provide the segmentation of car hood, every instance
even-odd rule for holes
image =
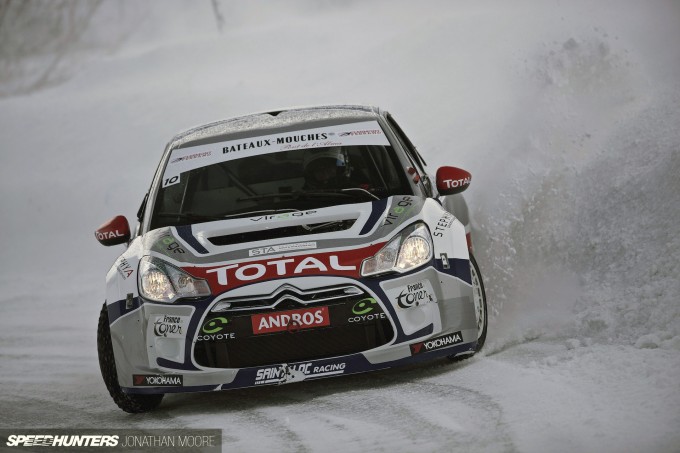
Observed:
[[[147,233],[144,238],[144,248],[168,257],[174,261],[199,265],[209,265],[216,262],[239,261],[262,257],[295,254],[305,251],[315,253],[321,250],[355,248],[385,242],[394,232],[419,218],[425,199],[412,195],[403,195],[364,203],[340,205],[312,210],[269,214],[245,218],[231,219],[181,226],[161,228]]]

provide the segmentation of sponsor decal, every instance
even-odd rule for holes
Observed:
[[[168,234],[159,239],[163,247],[166,251],[176,253],[180,253],[182,254],[186,252],[175,239],[172,235]]]
[[[462,333],[459,331],[454,333],[445,335],[421,342],[410,345],[412,355],[414,355],[444,348],[454,345],[459,344],[463,342]]]
[[[305,149],[323,147],[341,146],[343,143],[340,141],[334,141],[329,139],[324,141],[315,142],[309,141],[301,141],[301,143],[297,143],[289,144],[282,145],[282,151],[286,151],[298,149]],[[334,135],[332,132],[328,135]]]
[[[374,145],[390,146],[389,142],[383,134],[377,121],[363,122],[302,130],[251,138],[228,141],[172,150],[163,177],[162,187],[167,187],[179,182],[181,174],[190,170],[242,157],[268,154],[296,149],[335,146]]]
[[[329,269],[339,271],[355,271],[358,267],[354,265],[348,266],[341,264],[337,255],[329,255],[325,257],[321,256],[318,258],[313,256],[301,257],[294,257],[282,259],[272,260],[265,263],[237,264],[232,264],[204,271],[208,274],[215,273],[217,277],[217,284],[224,286],[229,286],[229,276],[233,276],[236,280],[243,281],[253,281],[269,277],[290,275],[328,273]]]
[[[183,375],[133,375],[133,386],[183,386]]]
[[[356,303],[352,308],[352,312],[355,316],[348,318],[348,323],[357,323],[368,322],[380,319],[387,319],[386,314],[382,310],[377,302],[374,298],[366,298]]]
[[[236,339],[236,333],[232,332],[221,332],[223,333],[211,334],[203,334],[197,336],[197,341],[223,341]]]
[[[451,213],[445,212],[442,216],[438,221],[432,233],[433,237],[443,237],[445,230],[450,229],[452,225],[455,218]]]
[[[200,333],[197,337],[197,341],[213,341],[230,340],[236,338],[236,333],[232,332],[225,332],[229,322],[228,318],[222,317],[215,317],[205,322],[201,328]]]
[[[326,140],[328,139],[329,133],[310,133],[312,134],[291,135],[277,138],[276,141],[277,144],[286,144],[302,142],[306,142]]]
[[[288,135],[277,137],[274,139],[265,139],[238,143],[222,147],[222,153],[226,154],[246,150],[250,150],[265,147],[271,147],[274,145],[287,145],[301,143],[308,144],[328,140],[329,135],[335,135],[332,133],[323,132],[321,133],[307,133],[295,135]],[[292,147],[284,147],[284,149],[296,149]],[[321,146],[330,146],[332,145],[325,144]],[[337,143],[337,145],[341,145],[341,143]]]
[[[451,179],[447,179],[442,181],[446,188],[455,188],[463,186],[468,185],[470,184],[471,178],[467,177],[469,178],[457,179],[455,180]]]
[[[224,291],[224,287],[232,288],[243,284],[289,276],[334,275],[353,277],[359,277],[359,267],[362,260],[375,254],[385,243],[380,243],[359,249],[347,250],[306,255],[299,255],[273,259],[229,264],[212,267],[183,267],[183,270],[196,277],[208,280],[210,286],[216,294]]]
[[[413,205],[413,200],[410,196],[405,196],[397,202],[395,207],[389,211],[385,218],[383,225],[393,225],[400,215],[405,212],[407,208]]]
[[[303,309],[299,309],[280,312],[253,315],[251,318],[253,332],[255,335],[260,334],[286,331],[293,332],[298,330],[328,326],[330,325],[330,319],[328,306]]]
[[[134,270],[127,260],[125,258],[121,258],[116,267],[119,274],[121,275],[123,279],[127,279],[130,275],[134,273]]]
[[[101,241],[102,240],[114,239],[119,237],[123,237],[125,235],[116,230],[112,231],[96,231],[95,234],[96,238]]]
[[[436,302],[433,290],[429,280],[423,280],[412,284],[408,284],[405,288],[404,287],[396,298],[397,305],[402,308],[409,308],[431,302]]]
[[[362,315],[367,314],[377,308],[379,309],[379,306],[377,302],[374,298],[366,298],[361,300],[354,305],[352,309],[353,314],[358,315]]]
[[[446,253],[441,253],[440,256],[440,261],[441,259],[443,269],[450,269],[450,266],[448,256]]]
[[[231,153],[239,151],[260,148],[266,146],[271,146],[271,140],[267,139],[262,140],[257,140],[248,142],[244,142],[226,146],[222,147],[222,153],[225,154]]]
[[[204,323],[201,330],[203,333],[212,334],[220,332],[226,327],[229,321],[228,318],[222,317],[217,317],[209,320]]]
[[[305,242],[303,243],[297,243],[278,245],[258,248],[249,250],[249,256],[259,256],[269,254],[309,249],[313,249],[317,248],[317,242]]]
[[[181,316],[163,315],[161,316],[157,316],[153,324],[153,331],[155,336],[169,338],[184,338],[186,332],[186,328],[189,322],[190,316]]]
[[[208,157],[212,155],[212,151],[207,151],[203,152],[191,154],[187,156],[178,157],[174,159],[170,162],[172,164],[183,161],[187,161],[189,160],[196,159],[204,157]]]
[[[250,218],[249,220],[256,222],[264,220],[285,220],[291,218],[298,217],[302,217],[308,215],[313,214],[317,212],[316,210],[311,210],[307,211],[303,211],[289,212],[280,214],[272,215],[268,215]]]
[[[374,135],[380,135],[383,133],[381,129],[371,129],[369,130],[363,130],[344,132],[339,133],[339,136],[343,137],[348,136]]]
[[[306,363],[289,365],[285,364],[273,367],[264,368],[257,371],[254,384],[256,385],[265,384],[277,383],[281,384],[290,381],[297,381],[309,378],[336,375],[344,373],[346,366],[346,362],[340,362],[323,365],[314,365],[311,363]]]
[[[387,319],[386,313],[382,312],[374,312],[376,313],[371,313],[363,315],[360,315],[348,318],[348,323],[360,323],[374,321],[380,319]]]

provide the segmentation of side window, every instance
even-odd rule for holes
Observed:
[[[418,170],[419,174],[422,175],[422,184],[428,197],[433,197],[432,184],[425,170],[426,163],[422,158],[413,144],[403,131],[396,121],[394,119],[391,114],[387,113],[386,118],[388,123],[395,134],[406,151],[410,160]]]

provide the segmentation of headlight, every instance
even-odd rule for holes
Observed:
[[[392,271],[405,272],[427,263],[432,257],[432,252],[433,248],[430,234],[426,226],[422,223],[417,223],[405,229],[381,249],[376,255],[363,261],[361,271],[363,276],[373,275]]]
[[[193,298],[209,296],[211,294],[209,285],[206,280],[196,278],[170,264],[152,256],[145,256],[140,260],[139,269],[139,276],[138,285],[141,296],[152,301],[163,302],[174,302],[181,298]]]

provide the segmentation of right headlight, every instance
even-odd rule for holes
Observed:
[[[211,294],[210,288],[207,281],[202,279],[196,278],[176,267],[160,259],[149,256],[145,256],[140,260],[139,269],[139,276],[138,283],[140,295],[146,299],[159,302],[171,303],[181,298],[192,298],[205,297]]]
[[[418,222],[406,228],[399,234],[385,245],[381,250],[372,257],[365,259],[362,264],[361,271],[362,276],[369,276],[393,271],[400,272],[406,272],[422,265],[430,261],[433,255],[433,251],[432,240],[429,231],[423,222]]]

